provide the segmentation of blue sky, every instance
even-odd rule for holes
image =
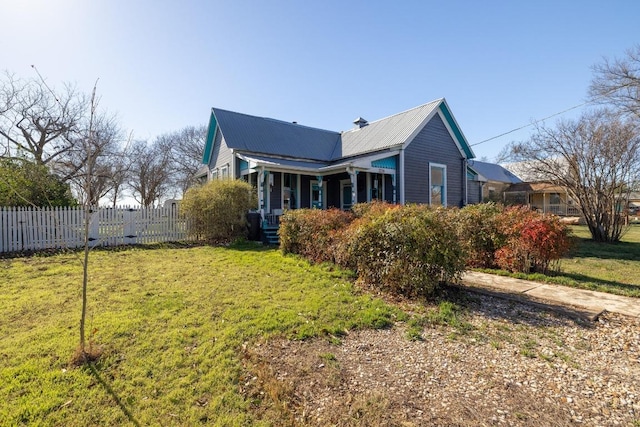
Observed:
[[[584,102],[592,75],[591,66],[605,58],[619,57],[640,40],[640,0],[578,1],[344,1],[243,0],[217,1],[175,0],[0,0],[0,68],[22,77],[35,77],[32,63],[53,87],[70,81],[89,94],[97,77],[102,107],[117,114],[123,127],[142,140],[187,126],[207,123],[211,106],[338,131],[352,128],[352,120],[360,116],[372,121],[444,97],[471,145]],[[528,139],[529,128],[474,147],[477,157],[491,160],[510,141]],[[575,109],[561,117],[574,118],[582,109]]]

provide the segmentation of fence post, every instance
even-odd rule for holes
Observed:
[[[85,212],[86,215],[90,215],[89,230],[89,234],[88,238],[90,247],[94,247],[100,243],[100,232],[99,211],[94,208],[89,207]]]

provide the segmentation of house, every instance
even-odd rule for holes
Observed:
[[[541,181],[539,182],[523,182],[513,184],[506,189],[504,193],[504,199],[506,204],[519,204],[526,205],[542,213],[548,213],[560,216],[582,216],[578,203],[572,199],[569,193],[564,187],[556,185],[549,182]]]
[[[570,217],[582,217],[578,202],[572,198],[568,190],[564,187],[553,183],[550,175],[546,173],[545,168],[532,161],[523,161],[504,165],[505,169],[522,179],[522,182],[510,185],[504,192],[504,203],[526,205],[538,212]],[[565,161],[558,159],[555,163],[560,170],[567,170],[567,166]]]
[[[637,219],[640,217],[640,192],[630,192],[628,200],[628,214],[633,217]]]
[[[468,161],[468,177],[469,181],[468,188],[468,203],[478,203],[486,201],[502,202],[504,199],[504,193],[506,189],[513,184],[523,183],[521,179],[501,165],[473,160]]]
[[[379,200],[397,204],[418,203],[447,206],[462,206],[467,204],[467,162],[474,154],[453,115],[445,99],[440,99],[382,119],[370,122],[360,117],[355,120],[353,128],[340,132],[313,128],[296,123],[255,116],[214,108],[211,113],[200,178],[212,179],[241,178],[254,185],[258,194],[260,212],[265,224],[277,224],[278,218],[284,210],[302,208],[338,208],[347,210],[355,203]]]

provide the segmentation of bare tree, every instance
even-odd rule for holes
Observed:
[[[91,206],[97,206],[101,198],[107,195],[113,188],[113,176],[118,173],[118,168],[120,164],[117,160],[121,153],[121,145],[122,133],[114,116],[110,116],[106,114],[99,114],[94,111],[88,121],[72,140],[71,148],[56,162],[57,169],[62,171],[64,175],[71,183],[82,204],[86,201]],[[91,138],[85,137],[89,132],[91,128]],[[96,105],[99,100],[92,100]],[[86,174],[90,168],[91,174]],[[87,176],[92,178],[87,182]]]
[[[193,183],[193,178],[195,174],[201,166],[207,132],[206,126],[189,126],[177,131],[159,136],[156,142],[170,153],[171,165],[173,180],[178,190],[182,195]]]
[[[106,196],[115,208],[120,197],[122,196],[123,190],[126,186],[127,180],[129,176],[132,165],[132,153],[131,155],[132,145],[128,143],[115,155],[111,157],[111,171],[109,175],[110,182],[109,189]]]
[[[31,157],[38,164],[53,166],[56,160],[69,151],[73,145],[72,137],[85,113],[87,104],[86,97],[81,93],[76,92],[75,88],[69,85],[65,86],[64,90],[57,92],[47,86],[44,80],[31,79],[27,80],[16,79],[12,74],[5,72],[4,77],[0,82],[1,87],[0,94],[0,135],[7,140],[8,155],[19,155]]]
[[[640,118],[640,44],[628,50],[624,58],[618,58],[611,60],[605,58],[602,63],[598,64],[593,67],[594,75],[589,91],[590,96],[593,101],[600,103],[606,103],[611,105],[621,112]]]
[[[627,205],[631,185],[640,179],[640,134],[637,122],[616,116],[605,110],[601,110],[583,114],[577,121],[559,121],[554,128],[538,124],[536,132],[528,141],[511,145],[511,160],[521,161],[528,174],[546,177],[549,181],[566,189],[573,199],[577,201],[594,240],[601,242],[617,242],[626,228],[620,211]]]
[[[172,184],[171,175],[172,177],[170,153],[163,144],[149,144],[145,141],[138,141],[133,144],[132,153],[133,157],[128,180],[128,184],[131,189],[134,199],[144,207],[149,207],[153,206],[155,202],[165,197]]]

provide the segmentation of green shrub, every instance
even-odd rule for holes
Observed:
[[[498,216],[503,210],[503,208],[493,203],[478,204],[468,205],[457,211],[455,217],[457,234],[460,242],[466,254],[466,266],[473,268],[493,268],[496,266],[495,255],[495,251],[502,243],[503,239],[498,230]]]
[[[279,233],[280,239],[280,248],[284,254],[291,253],[298,254],[316,263],[327,262],[335,262],[335,247],[342,231],[353,219],[353,214],[336,209],[323,210],[315,209],[300,209],[298,210],[289,210],[281,217]]]
[[[397,208],[398,205],[391,204],[387,202],[375,201],[370,201],[372,202],[354,204],[352,207],[352,212],[356,218],[360,218],[375,217],[384,214],[387,210]]]
[[[239,180],[213,180],[201,186],[190,188],[185,194],[180,206],[181,211],[187,216],[189,226],[188,230],[190,235],[198,239],[213,241],[228,241],[241,237],[246,237],[247,233],[246,212],[257,207],[257,197],[252,187],[246,182]]]
[[[535,272],[546,274],[552,262],[558,260],[568,252],[571,245],[570,230],[554,216],[546,216],[530,210],[526,206],[506,208],[498,217],[498,230],[505,242],[495,252],[496,263],[499,267],[509,271],[526,273]]]
[[[378,214],[366,215],[355,221],[341,235],[343,240],[339,247],[337,259],[341,265],[356,269],[359,279],[372,286],[393,293],[409,296],[430,295],[441,282],[456,279],[464,269],[463,253],[455,232],[455,225],[450,220],[450,213],[444,209],[431,209],[425,206],[412,205],[383,210]]]

